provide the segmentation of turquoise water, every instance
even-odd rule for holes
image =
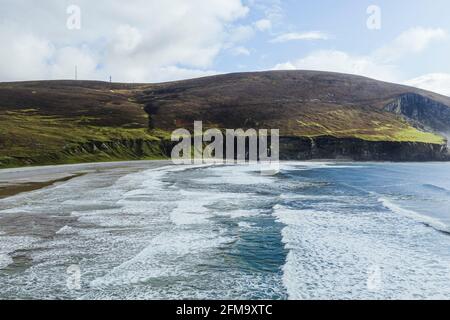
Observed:
[[[274,176],[261,175],[258,166],[217,166],[145,168],[105,168],[54,186],[0,200],[0,298],[89,299],[154,299],[175,298],[248,299],[417,299],[450,298],[450,205],[450,164],[432,163],[427,164],[317,163],[291,162],[282,164],[280,173]],[[67,288],[68,268],[74,265],[80,269],[80,288]]]

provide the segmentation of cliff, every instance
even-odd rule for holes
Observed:
[[[281,158],[301,160],[310,159],[332,159],[414,161],[448,160],[447,137],[450,130],[450,98],[426,91],[400,85],[382,82],[362,77],[342,74],[310,71],[276,71],[232,74],[159,84],[121,84],[87,81],[49,81],[0,83],[0,167],[45,164],[164,158],[170,156],[170,133],[177,128],[192,129],[194,120],[202,120],[204,128],[235,129],[279,129],[281,136]]]
[[[393,161],[397,162],[420,161],[444,161],[449,160],[447,145],[434,144],[417,142],[370,141],[351,138],[319,137],[314,138],[283,137],[280,141],[281,160],[302,160],[325,159],[332,159],[362,161]]]

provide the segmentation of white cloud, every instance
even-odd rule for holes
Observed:
[[[202,77],[214,75],[219,74],[219,72],[212,70],[197,70],[182,68],[175,66],[170,66],[166,67],[159,68],[160,76],[155,77],[155,81],[159,82],[168,81],[175,79],[185,79]]]
[[[231,30],[229,38],[230,43],[238,43],[246,41],[250,39],[254,34],[254,30],[252,26],[246,25],[242,25],[236,27]]]
[[[412,53],[420,53],[429,48],[431,44],[437,41],[441,41],[447,39],[447,33],[441,29],[437,29],[416,27],[408,30],[401,34],[391,42],[369,54],[365,55],[353,55],[342,51],[334,50],[321,50],[313,52],[306,56],[301,58],[276,65],[274,69],[302,69],[337,72],[361,75],[380,80],[395,82],[404,82],[405,80],[396,66],[395,62],[403,57]],[[448,86],[447,77],[436,74],[432,76],[428,75],[411,80],[407,83],[414,85],[440,92],[446,92],[445,86]]]
[[[385,61],[393,61],[400,58],[406,54],[423,52],[425,50],[434,42],[445,40],[449,36],[445,30],[438,28],[430,28],[416,27],[408,30],[399,35],[396,39],[387,45],[377,50],[374,55],[377,59]]]
[[[239,47],[233,47],[231,50],[231,54],[235,56],[249,56],[251,54],[250,50],[245,47],[241,46],[237,46]]]
[[[77,70],[78,78],[85,79],[95,78],[97,70],[97,57],[84,46],[80,48],[68,47],[62,48],[56,51],[52,57],[54,61],[48,66],[49,72],[49,78],[54,79],[63,79],[70,75],[73,79],[75,71],[75,66],[77,66]]]
[[[133,51],[141,44],[142,40],[142,36],[141,32],[137,29],[129,25],[122,25],[117,28],[116,34],[116,38],[114,40],[114,48],[116,52],[122,54],[126,54]]]
[[[44,79],[48,78],[50,71],[48,67],[47,61],[53,56],[55,49],[51,43],[45,39],[31,34],[23,33],[15,33],[8,28],[0,28],[0,37],[2,40],[2,50],[0,50],[0,79],[5,80],[28,79]]]
[[[318,31],[309,31],[311,32],[292,33],[288,33],[282,34],[278,36],[270,41],[272,43],[281,43],[290,41],[307,40],[326,40],[329,38],[328,35],[322,32]]]
[[[260,31],[267,31],[271,29],[272,28],[272,24],[271,20],[267,19],[263,19],[256,21],[254,24],[256,29]]]
[[[431,73],[406,81],[405,84],[427,90],[431,91],[445,95],[450,96],[450,74],[444,73]]]
[[[261,20],[269,20],[272,28],[275,25],[285,25],[286,20],[285,17],[285,11],[283,8],[282,0],[247,0],[247,3],[254,9],[262,13],[265,18]]]
[[[84,75],[90,79],[106,80],[112,74],[114,81],[157,81],[170,75],[183,78],[203,74],[209,74],[213,61],[222,50],[226,49],[229,43],[244,41],[254,32],[252,27],[244,27],[235,29],[231,26],[246,16],[249,10],[240,0],[210,0],[206,3],[202,0],[135,0],[125,5],[121,0],[101,0],[95,1],[77,0],[77,4],[81,9],[81,30],[70,30],[66,28],[67,10],[65,1],[42,0],[35,4],[27,0],[3,0],[0,15],[0,34],[3,45],[0,51],[0,81],[11,80],[67,78],[73,78],[75,63],[79,64],[80,78]]]
[[[360,56],[353,56],[341,51],[331,50],[322,50],[320,51],[316,51],[305,57],[297,60],[276,65],[273,69],[280,70],[286,69],[289,70],[293,70],[297,69],[310,70],[327,71],[344,73],[361,75],[377,79],[389,81],[393,81],[397,78],[395,67],[388,65],[380,65],[373,61],[370,57]]]

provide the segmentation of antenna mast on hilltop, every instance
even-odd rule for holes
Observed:
[[[76,81],[78,77],[77,70],[77,65],[75,65],[75,79]]]

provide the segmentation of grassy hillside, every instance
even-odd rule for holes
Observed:
[[[384,107],[405,94],[412,93],[445,107],[450,105],[450,99],[433,93],[398,85],[381,82],[361,77],[331,73],[295,71],[236,74],[225,75],[160,84],[115,84],[87,81],[53,81],[0,83],[0,167],[35,164],[69,163],[91,161],[105,161],[164,157],[162,143],[168,139],[171,131],[179,127],[190,128],[195,120],[203,120],[205,127],[232,128],[279,128],[282,136],[311,138],[325,136],[340,138],[356,138],[369,141],[421,142],[435,144],[445,144],[444,138],[432,128],[424,126],[401,115],[387,111]]]
[[[99,152],[92,154],[88,152],[76,153],[69,151],[92,142],[131,141],[141,140],[148,141],[159,141],[160,137],[148,131],[148,116],[141,105],[135,102],[133,96],[135,92],[133,88],[126,85],[111,84],[96,82],[87,82],[61,81],[51,82],[38,82],[0,84],[0,162],[5,166],[13,166],[20,165],[22,161],[37,159],[37,163],[49,164],[54,163],[71,163],[91,161],[102,161],[127,160],[134,156],[125,150],[115,150],[109,153]],[[155,151],[155,155],[145,154],[146,158],[158,158],[163,157]]]
[[[371,141],[404,141],[442,144],[444,140],[439,134],[424,131],[401,117],[382,108],[403,94],[413,92],[446,104],[450,106],[450,98],[408,87],[372,80],[367,78],[333,73],[298,71],[281,71],[243,74],[234,74],[162,84],[148,88],[138,95],[138,100],[147,106],[146,110],[150,113],[155,127],[162,128],[169,131],[180,126],[191,127],[194,120],[203,120],[207,127],[234,128],[242,126],[249,128],[279,128],[283,136],[299,136],[314,137],[327,135],[339,138],[358,138]]]

